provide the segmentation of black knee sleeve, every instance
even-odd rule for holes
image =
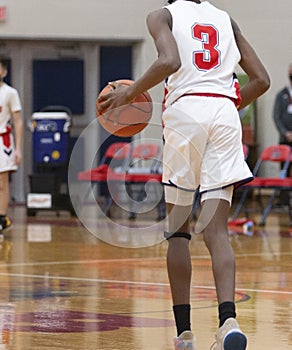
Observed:
[[[172,238],[178,237],[183,238],[187,238],[185,239],[191,240],[191,234],[190,234],[186,232],[173,232],[175,233],[164,232],[164,237],[165,235],[166,240],[168,240]]]

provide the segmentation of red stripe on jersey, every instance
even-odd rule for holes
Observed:
[[[11,127],[7,126],[6,128],[6,132],[0,135],[1,136],[2,136],[3,141],[3,145],[8,148],[11,146],[11,138],[10,140]]]

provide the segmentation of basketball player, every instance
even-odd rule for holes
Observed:
[[[174,349],[195,350],[195,342],[190,323],[190,290],[192,269],[189,248],[190,233],[189,220],[195,191],[198,187],[201,195],[202,209],[196,225],[196,232],[202,232],[207,247],[210,253],[218,303],[219,325],[215,343],[211,346],[211,350],[246,350],[247,340],[236,321],[235,298],[235,256],[229,240],[227,225],[233,191],[235,187],[252,179],[252,175],[244,159],[241,137],[241,127],[238,111],[260,96],[269,88],[270,82],[268,74],[254,50],[244,37],[237,25],[226,12],[218,9],[206,1],[194,0],[170,0],[167,6],[148,15],[147,20],[148,29],[154,40],[159,56],[145,73],[133,85],[126,88],[113,84],[116,89],[100,99],[100,112],[108,108],[112,110],[130,102],[133,98],[164,80],[166,81],[166,91],[165,108],[163,115],[165,147],[163,157],[163,178],[168,215],[168,231],[165,235],[168,241],[167,266],[173,302],[173,310],[178,334],[174,339]],[[238,83],[234,74],[235,68],[238,63],[250,79],[242,89],[240,98]]]
[[[292,63],[290,63],[288,67],[287,73],[288,77],[286,86],[282,88],[276,95],[273,108],[273,118],[274,122],[279,134],[279,144],[286,144],[292,147],[292,84]],[[279,196],[279,201],[278,206],[289,205],[290,197],[290,193],[287,191],[280,191]],[[288,172],[288,176],[290,176],[292,166],[289,166]],[[283,167],[283,164],[280,166]]]
[[[6,84],[3,80],[7,74],[7,64],[5,59],[0,58],[0,232],[4,231],[11,227],[11,221],[7,214],[9,203],[9,173],[12,171],[16,171],[21,161],[22,155],[22,143],[23,125],[21,115],[21,105],[19,96],[17,90]],[[11,130],[11,120],[13,123],[15,134],[15,148],[14,145],[14,139]]]

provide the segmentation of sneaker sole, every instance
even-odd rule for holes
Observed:
[[[228,334],[224,340],[224,350],[245,350],[246,348],[247,343],[247,339],[245,335],[243,333],[237,332],[233,332],[229,334]]]

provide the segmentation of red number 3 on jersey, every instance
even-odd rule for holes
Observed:
[[[220,64],[220,52],[217,48],[218,44],[218,30],[211,25],[205,25],[196,23],[192,28],[192,33],[195,40],[201,41],[202,45],[202,50],[194,52],[193,57],[193,61],[196,67],[200,70],[206,71],[216,67]]]

